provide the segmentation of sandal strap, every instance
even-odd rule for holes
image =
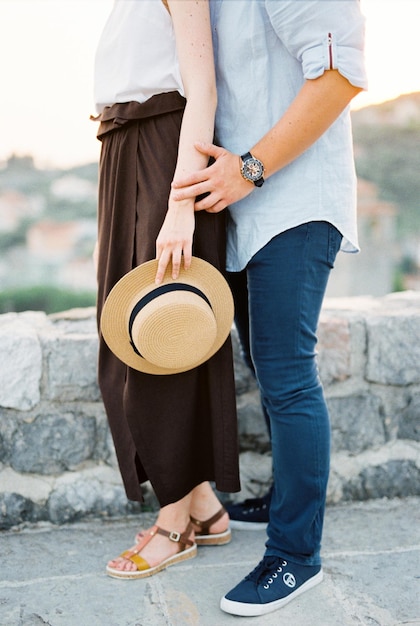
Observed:
[[[193,546],[194,542],[189,538],[193,529],[191,521],[183,533],[176,531],[168,531],[157,526],[156,527],[156,532],[166,537],[171,541],[176,542],[180,544],[180,549],[184,550],[186,546]]]
[[[197,519],[190,516],[190,519],[193,524],[200,527],[201,531],[200,530],[201,534],[208,534],[212,525],[217,521],[227,512],[223,505],[220,510],[210,518],[208,520],[204,521],[197,520]]]
[[[143,536],[140,542],[128,550],[124,551],[120,556],[123,558],[137,562],[132,558],[137,556],[157,533],[166,537],[171,541],[179,543],[181,552],[188,546],[193,546],[194,542],[189,538],[193,529],[191,522],[190,522],[184,532],[180,533],[177,531],[167,531],[155,525],[145,534]]]
[[[141,541],[131,548],[123,552],[120,556],[124,558],[129,559],[133,556],[138,554],[150,541],[159,531],[159,527],[155,524],[148,532],[142,535]]]

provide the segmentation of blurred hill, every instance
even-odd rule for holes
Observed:
[[[60,310],[61,291],[67,309],[72,298],[76,306],[80,302],[95,303],[96,280],[92,260],[92,253],[96,238],[96,223],[98,163],[90,163],[66,170],[58,169],[43,170],[36,168],[32,156],[11,156],[0,168],[0,311],[33,308]],[[363,244],[360,259],[341,275],[337,272],[336,282],[344,292],[338,295],[356,295],[347,278],[354,273],[358,262],[363,280],[354,281],[372,289],[366,277],[371,273],[371,265],[388,267],[379,291],[420,287],[420,92],[401,96],[394,100],[352,111],[356,168],[359,179],[359,228]],[[342,265],[349,260],[339,260]],[[48,296],[50,304],[43,301]]]
[[[398,236],[411,235],[415,232],[420,236],[420,92],[400,96],[396,99],[377,105],[366,107],[352,113],[356,167],[359,177],[375,183],[379,192],[379,198],[395,204],[397,208],[397,224]]]
[[[89,164],[67,170],[55,169],[43,170],[37,169],[31,156],[18,157],[13,154],[0,170],[0,313],[10,311],[20,311],[29,309],[53,312],[76,306],[87,306],[95,303],[96,281],[92,258],[92,254],[96,238],[96,220],[98,164]]]

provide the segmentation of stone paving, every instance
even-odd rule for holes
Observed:
[[[322,584],[299,597],[284,608],[263,617],[239,618],[220,612],[219,598],[256,565],[263,553],[265,535],[263,531],[234,531],[231,543],[222,547],[200,547],[196,559],[178,565],[147,579],[135,581],[117,581],[104,574],[105,561],[130,545],[136,531],[152,522],[153,516],[146,514],[117,521],[94,520],[65,526],[42,525],[0,532],[0,626],[218,626],[244,624],[259,626],[287,625],[292,626],[420,626],[420,498],[409,498],[344,504],[327,507],[323,551],[325,579]]]

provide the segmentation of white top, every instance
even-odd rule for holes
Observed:
[[[105,107],[113,104],[133,101],[144,102],[155,94],[177,91],[184,96],[182,81],[177,56],[174,31],[171,17],[161,0],[116,0],[106,23],[96,51],[94,75],[94,101],[97,112],[101,113]]]
[[[364,20],[357,0],[212,0],[210,4],[216,64],[218,107],[216,115],[216,133],[218,144],[237,154],[245,154],[275,124],[294,98],[306,79],[315,79],[329,69],[336,69],[354,85],[365,88],[367,84],[363,55],[364,39]],[[349,252],[358,252],[356,213],[356,181],[353,158],[350,116],[348,107],[317,142],[295,161],[273,175],[247,197],[229,207],[228,238],[228,269],[235,272],[243,269],[254,254],[279,233],[310,221],[329,221],[343,234],[342,249]]]

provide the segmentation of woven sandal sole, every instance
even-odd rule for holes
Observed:
[[[157,565],[146,570],[138,571],[140,570],[132,571],[123,571],[107,566],[106,569],[106,573],[111,577],[121,579],[130,580],[144,578],[151,576],[165,569],[170,566],[183,561],[194,558],[197,554],[197,546],[193,544],[193,546],[166,559]]]
[[[205,546],[224,545],[230,542],[232,537],[230,527],[227,530],[221,533],[211,533],[206,535],[202,535],[196,534],[195,541],[198,546]]]

